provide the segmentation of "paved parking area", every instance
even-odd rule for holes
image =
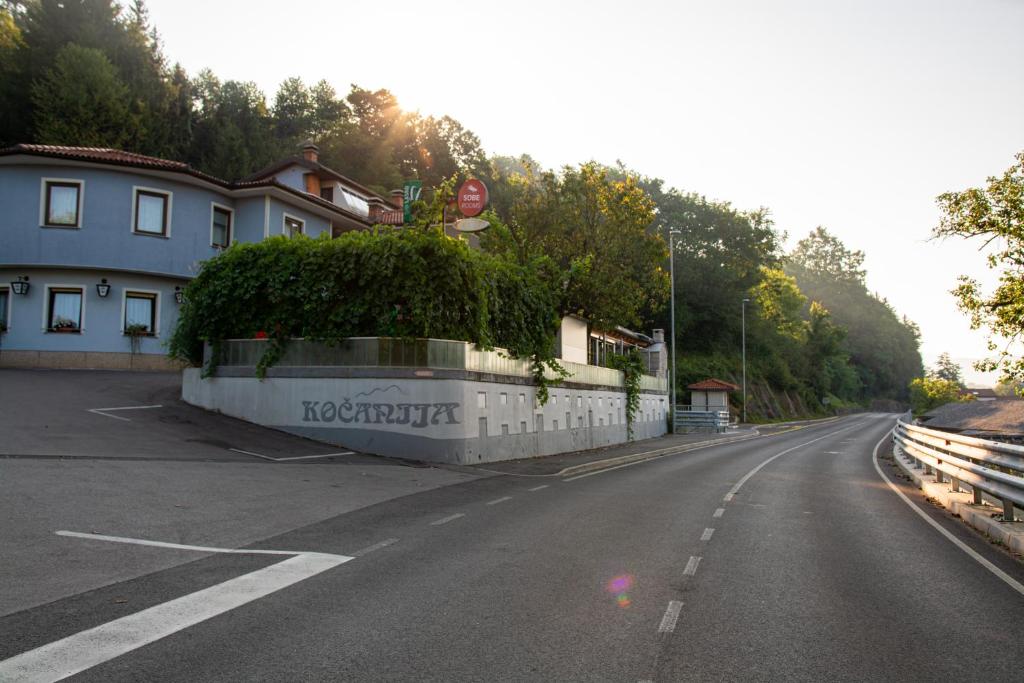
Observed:
[[[408,465],[399,461],[359,454],[322,457],[340,449],[193,408],[180,401],[177,374],[100,371],[4,370],[0,370],[0,520],[0,586],[0,616],[194,560],[196,554],[107,544],[83,543],[54,533],[61,530],[167,541],[184,544],[235,548],[387,500],[480,477],[471,473]],[[262,454],[263,459],[239,451]]]

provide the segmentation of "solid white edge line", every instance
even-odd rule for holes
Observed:
[[[489,506],[498,504],[512,499],[512,496],[505,496],[488,502],[485,504]]]
[[[53,532],[60,536],[119,543],[180,550],[211,553],[246,554],[289,555],[312,554],[301,551],[266,550],[258,549],[239,549],[199,546],[116,536],[61,530]]]
[[[436,526],[445,524],[452,521],[465,516],[465,513],[455,513],[446,517],[430,522],[430,525]]]
[[[714,528],[705,528],[701,536],[700,541],[709,541],[712,537],[715,530]]]
[[[539,486],[528,489],[529,492],[533,492],[541,490],[549,487],[549,485],[545,484],[540,486]]]
[[[134,410],[161,408],[164,406],[157,404],[159,405],[132,406],[88,409],[91,412],[104,412],[111,411]]]
[[[699,556],[691,556],[688,561],[685,567],[683,572],[684,576],[694,576],[696,572],[702,558]]]
[[[872,455],[872,462],[876,471],[888,486],[915,512],[925,521],[952,543],[1019,593],[1024,596],[1024,586],[967,545],[943,527],[929,516],[904,494],[886,475],[879,466],[878,459],[878,450],[885,441],[891,437],[892,429],[875,445]]]
[[[280,462],[299,460],[323,458],[346,455],[355,454],[351,451],[343,451],[345,452],[340,452],[316,455],[299,456],[280,458],[273,459]]]
[[[276,459],[268,456],[253,452],[235,448],[228,448],[227,450],[235,452],[260,458],[265,460],[272,461],[276,461]]]
[[[679,601],[673,600],[669,602],[658,629],[658,633],[670,633],[674,631],[683,603]]]
[[[130,419],[114,415],[112,415],[97,409],[89,409],[87,412],[93,413],[99,415],[118,420],[123,421],[131,421]]]
[[[389,538],[356,551],[352,553],[352,557],[361,557],[375,551],[391,545],[400,541],[396,538]]]

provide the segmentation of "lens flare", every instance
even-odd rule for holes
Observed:
[[[634,584],[634,576],[625,574],[614,577],[607,583],[606,590],[615,595],[616,604],[622,608],[628,608],[631,604],[631,600],[627,592]]]

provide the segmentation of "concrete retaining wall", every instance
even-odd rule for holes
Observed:
[[[255,423],[364,452],[444,463],[471,464],[548,455],[626,442],[625,391],[601,387],[552,388],[546,405],[537,406],[536,387],[520,383],[456,378],[360,377],[268,377],[262,381],[252,377],[223,376],[201,379],[199,369],[189,368],[183,372],[182,397],[186,402]],[[657,437],[666,433],[668,405],[666,394],[644,393],[634,425],[634,439]]]

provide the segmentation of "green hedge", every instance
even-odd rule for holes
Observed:
[[[436,231],[379,228],[373,231],[350,232],[334,239],[319,239],[274,237],[257,243],[235,245],[203,264],[199,275],[188,285],[176,329],[170,341],[170,355],[200,366],[204,340],[216,346],[225,339],[267,335],[271,342],[259,365],[260,375],[279,358],[290,338],[298,337],[330,343],[355,336],[429,337],[473,342],[484,347],[506,347],[514,356],[534,358],[538,376],[545,365],[553,366],[554,337],[558,324],[556,297],[541,277],[545,261],[523,266],[470,249],[463,241],[449,238]]]

